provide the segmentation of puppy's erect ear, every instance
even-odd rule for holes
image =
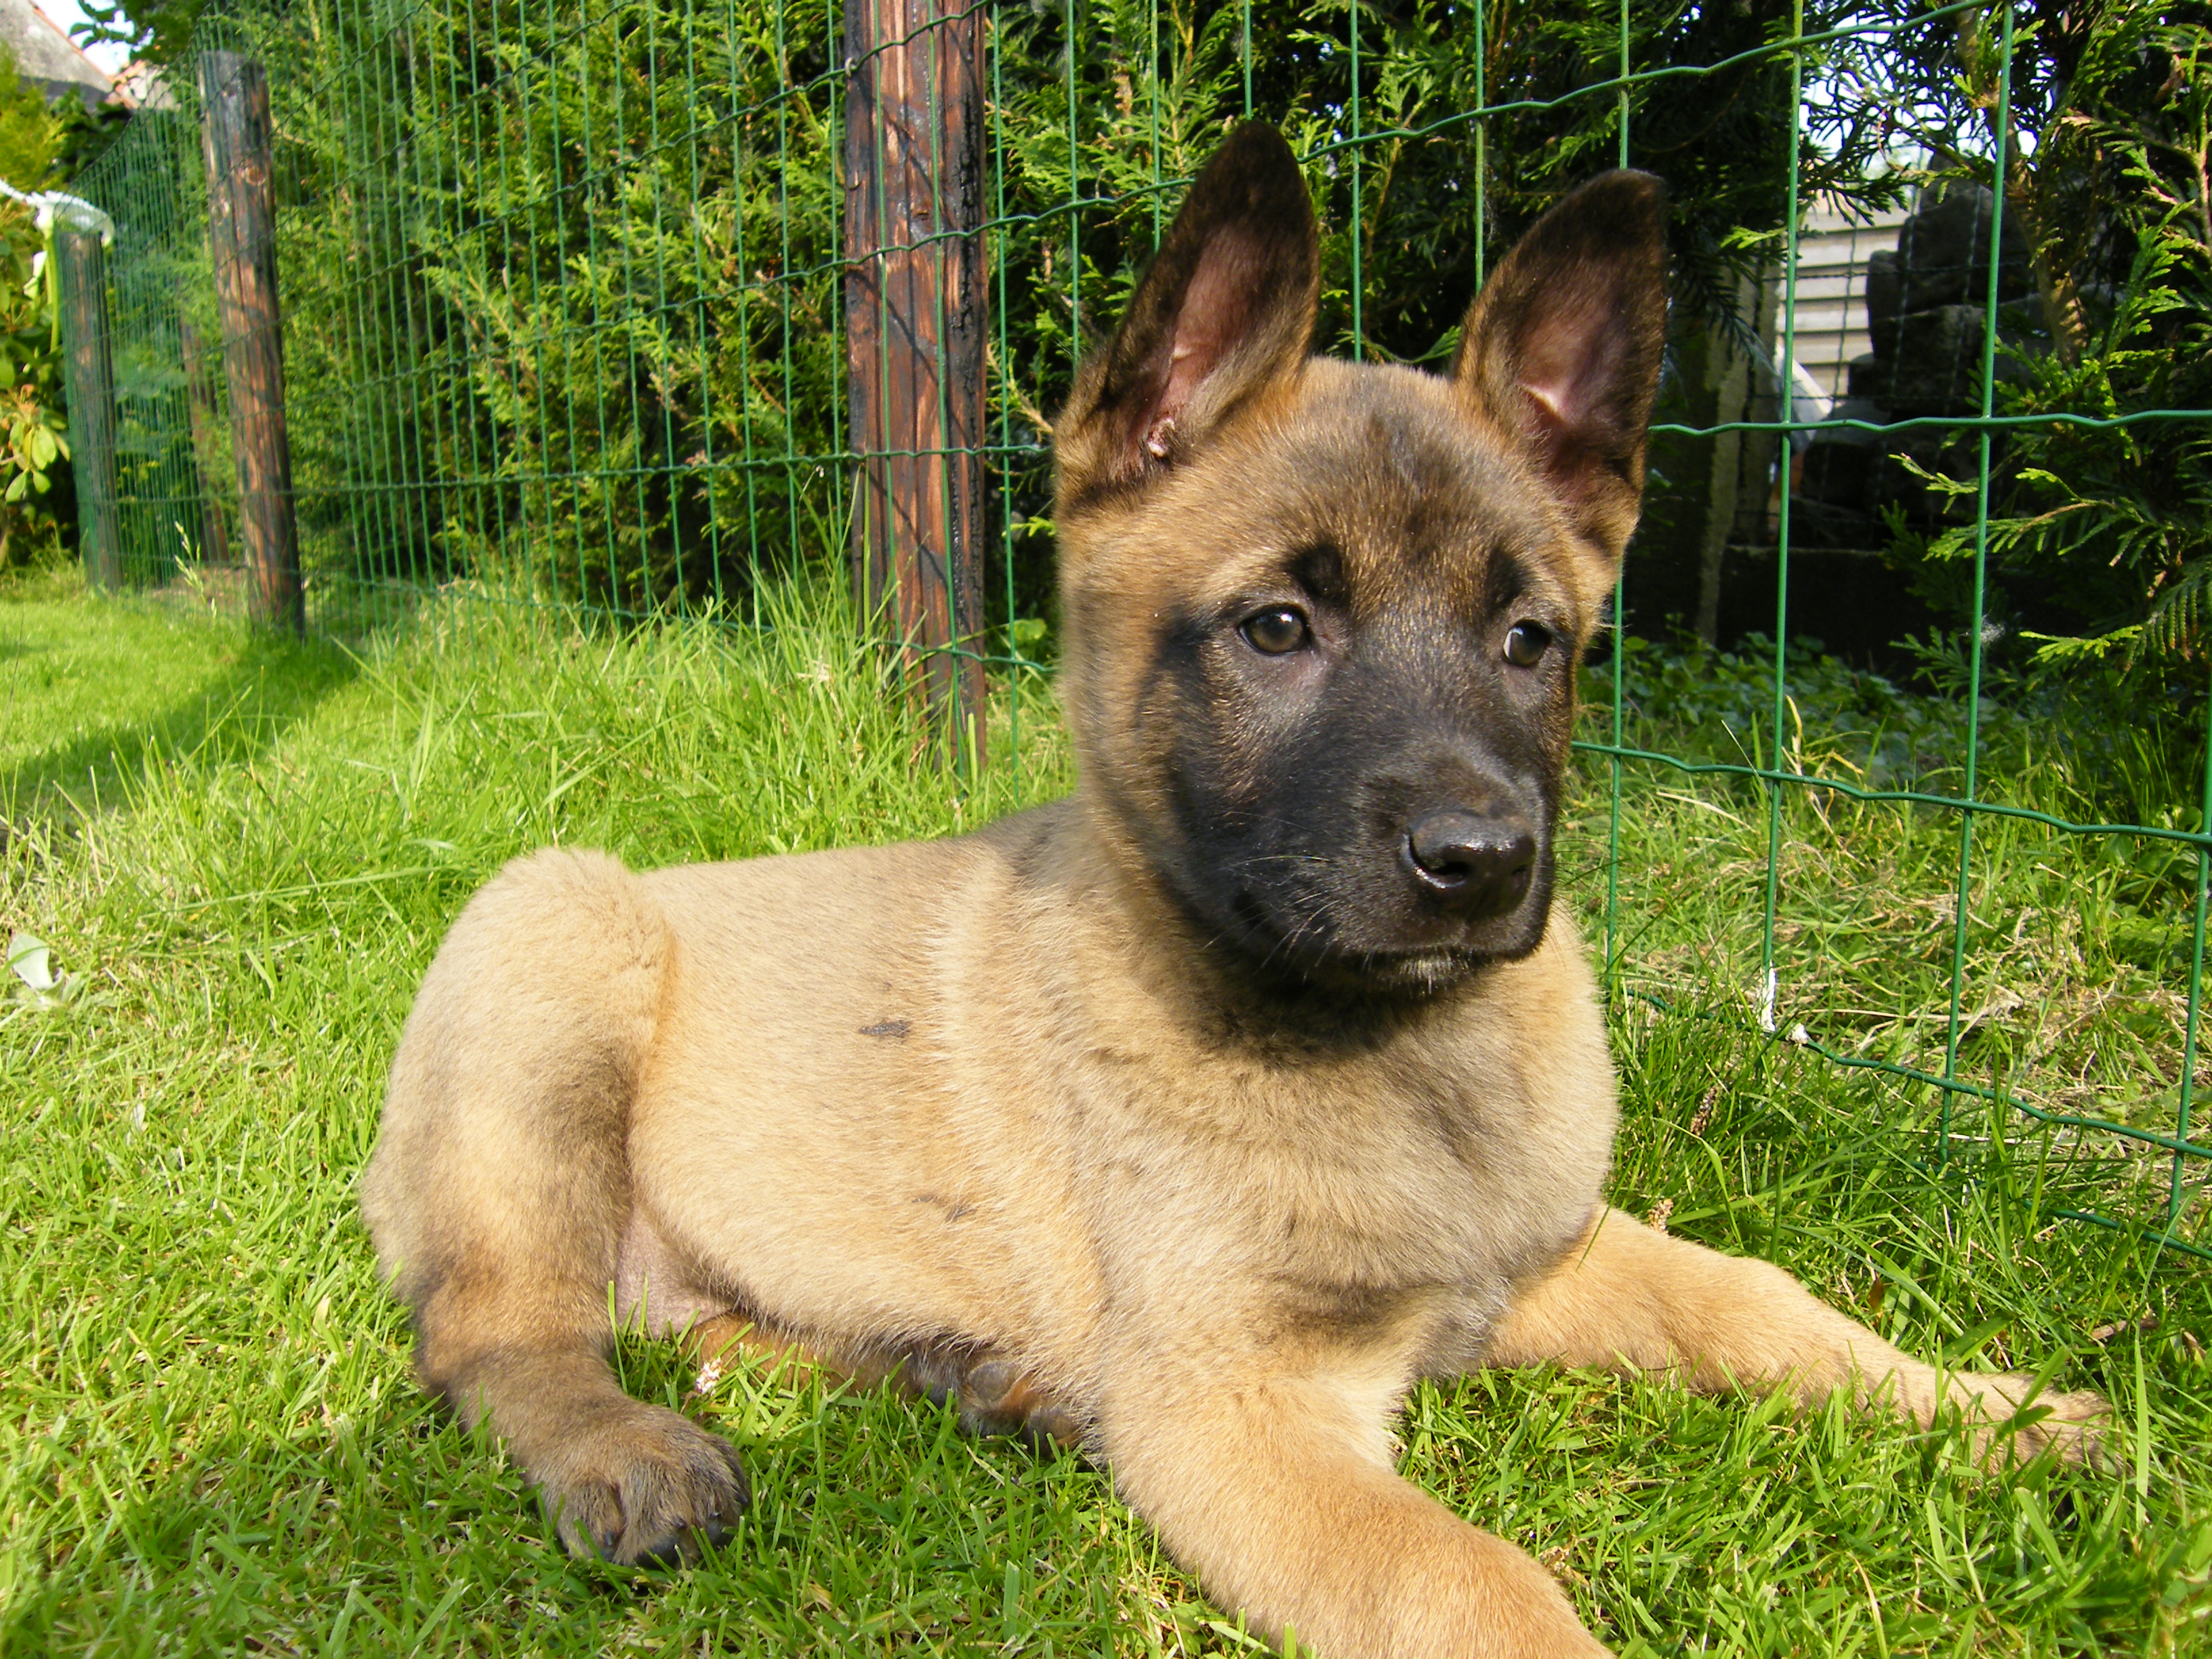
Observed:
[[[1492,277],[1469,311],[1453,374],[1468,397],[1528,454],[1555,489],[1579,533],[1602,555],[1603,568],[1587,571],[1594,591],[1609,586],[1637,518],[1644,476],[1645,437],[1662,361],[1665,331],[1663,185],[1649,173],[1614,170],[1577,187],[1538,220]]]
[[[1084,362],[1055,432],[1064,500],[1140,479],[1176,465],[1255,393],[1296,368],[1310,351],[1318,283],[1318,237],[1306,189],[1291,147],[1273,127],[1248,121],[1237,128],[1200,172],[1110,343]]]

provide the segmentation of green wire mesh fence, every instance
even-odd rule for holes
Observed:
[[[1488,264],[1560,190],[1605,165],[1646,165],[1671,184],[1676,318],[1646,515],[1614,603],[1626,625],[1589,670],[1586,755],[1605,853],[1591,890],[1617,991],[1684,1017],[1750,1018],[1777,1040],[1883,1080],[1873,1103],[1926,1103],[1936,1164],[2017,1141],[2033,1153],[2033,1203],[2201,1255],[2209,1146],[2193,1121],[2209,866],[2202,657],[2185,638],[2161,659],[2187,740],[2136,744],[2141,766],[2099,769],[2098,746],[2143,732],[2057,732],[2051,678],[1991,696],[1992,572],[2086,510],[2089,485],[2054,515],[2032,496],[2118,454],[2187,478],[2207,471],[2203,386],[2113,370],[2144,267],[2112,252],[2125,227],[2060,173],[2087,86],[2118,87],[2156,50],[2201,101],[2204,42],[2148,10],[2099,34],[2002,3],[1659,7],[1622,0],[1254,8],[1244,0],[305,0],[223,13],[79,188],[117,222],[106,271],[117,441],[112,535],[130,581],[216,580],[290,536],[313,625],[355,631],[420,612],[544,610],[587,627],[693,616],[758,626],[772,584],[812,566],[854,568],[861,607],[911,643],[910,678],[956,714],[966,764],[1022,764],[1015,681],[1050,670],[1052,546],[1046,428],[1090,329],[1115,316],[1189,176],[1235,118],[1278,120],[1303,155],[1326,232],[1322,343],[1346,356],[1441,366]],[[1677,847],[1741,892],[1741,936],[1698,950],[1668,946],[1628,842],[1662,813],[1711,829]],[[2066,910],[2088,891],[2129,894],[2131,966],[2091,994],[2070,981],[2008,1027],[2008,962],[2074,951]],[[1874,674],[1843,675],[1807,641],[1808,618],[1888,650],[1915,629],[1921,672],[1956,690],[1942,709]],[[2069,222],[2117,273],[2106,293],[2051,257]],[[232,192],[260,166],[269,176],[269,226],[241,221]],[[272,264],[283,333],[277,382],[275,309],[246,303]],[[275,411],[288,477],[259,453]],[[1887,823],[1881,871],[1854,836]],[[267,76],[265,139],[248,82]]]

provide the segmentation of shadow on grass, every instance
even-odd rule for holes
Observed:
[[[218,764],[234,764],[255,759],[359,672],[357,659],[328,641],[254,634],[238,647],[234,661],[170,705],[137,719],[78,733],[0,771],[0,844],[4,844],[11,825],[18,830],[42,818],[59,829],[118,806],[127,796],[127,784],[150,760],[195,758]]]

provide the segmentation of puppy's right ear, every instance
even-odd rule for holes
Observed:
[[[1201,170],[1110,343],[1085,361],[1054,434],[1063,503],[1165,471],[1189,456],[1220,424],[1267,385],[1293,372],[1310,352],[1318,288],[1318,236],[1306,188],[1293,153],[1279,131],[1261,123],[1242,123]]]

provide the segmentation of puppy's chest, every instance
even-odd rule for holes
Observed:
[[[1352,1091],[1319,1079],[1284,1079],[1253,1073],[1193,1098],[1188,1116],[1139,1138],[1143,1151],[1105,1172],[1115,1227],[1146,1241],[1137,1255],[1170,1283],[1248,1307],[1252,1318],[1287,1335],[1471,1328],[1470,1346],[1504,1306],[1516,1284],[1548,1266],[1588,1218],[1607,1164],[1605,1136],[1574,1133],[1571,1115],[1516,1079],[1415,1079]]]
[[[1317,1286],[1344,1284],[1355,1302],[1366,1291],[1471,1285],[1518,1273],[1522,1258],[1581,1220],[1568,1172],[1530,1158],[1528,1145],[1509,1134],[1461,1138],[1422,1123],[1401,1134],[1350,1137],[1346,1144],[1271,1156],[1252,1172],[1260,1178],[1239,1195],[1245,1208],[1264,1217],[1267,1224],[1240,1229],[1254,1245],[1254,1265],[1272,1275]]]

